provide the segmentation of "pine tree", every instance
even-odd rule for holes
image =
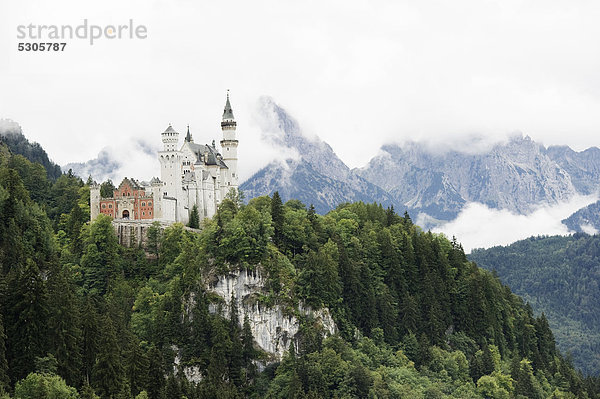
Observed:
[[[188,227],[192,228],[197,229],[200,227],[200,220],[199,215],[198,208],[196,204],[194,204],[190,213]]]
[[[136,336],[129,332],[127,332],[128,337],[127,341],[127,345],[124,352],[124,363],[126,378],[131,390],[132,394],[136,395],[146,387],[148,376],[149,360],[139,344]]]
[[[254,364],[254,360],[256,355],[256,351],[254,348],[254,340],[250,325],[249,320],[247,315],[245,315],[244,320],[242,331],[242,354],[243,366],[246,371],[246,383],[248,383],[254,379],[256,375],[256,365]]]
[[[101,399],[95,393],[94,389],[86,382],[81,389],[80,394],[80,398],[83,399]]]
[[[148,379],[146,387],[146,391],[149,397],[153,399],[160,399],[164,397],[165,380],[164,364],[162,353],[153,345],[148,352],[149,365],[148,370]]]
[[[281,198],[277,190],[273,195],[271,201],[271,216],[273,224],[274,230],[274,234],[273,241],[277,246],[281,246],[283,243],[283,235],[284,213],[283,206]]]
[[[7,391],[10,385],[10,381],[8,371],[8,365],[6,357],[6,348],[5,344],[6,336],[4,330],[3,318],[0,312],[0,392]]]
[[[170,374],[167,380],[166,387],[165,392],[166,390],[166,399],[181,399],[182,395],[181,387],[174,374]]]
[[[93,297],[87,296],[84,301],[82,315],[82,325],[81,330],[83,342],[82,344],[83,350],[82,354],[84,378],[85,383],[89,385],[89,383],[92,377],[92,369],[96,362],[96,358],[100,343],[100,321],[96,309]]]
[[[123,369],[121,361],[120,349],[117,340],[116,333],[113,322],[106,314],[102,319],[102,332],[98,349],[97,361],[92,370],[92,384],[101,397],[110,397],[115,395],[121,391],[123,384]]]
[[[57,373],[64,378],[69,385],[78,386],[81,381],[81,368],[82,364],[80,343],[81,337],[79,314],[79,302],[76,297],[75,291],[66,267],[54,266],[51,271],[47,282],[48,286],[50,315],[48,325],[50,348],[58,363]]]
[[[542,393],[541,393],[534,375],[533,374],[533,370],[530,361],[524,358],[520,363],[518,372],[516,378],[513,376],[515,380],[515,396],[521,395],[526,398],[535,399],[542,398]]]
[[[8,293],[5,324],[6,328],[9,370],[12,381],[17,381],[24,378],[33,370],[35,358],[45,356],[47,352],[47,336],[48,300],[46,286],[38,268],[32,259],[27,259],[24,269],[13,270],[12,277],[8,278],[8,286],[13,287]]]
[[[109,282],[113,278],[121,271],[118,252],[118,244],[112,223],[112,219],[104,215],[99,215],[97,219],[91,225],[89,231],[89,235],[86,239],[86,244],[83,255],[80,262],[84,272],[84,288],[89,292],[96,293],[102,295],[105,293]]]

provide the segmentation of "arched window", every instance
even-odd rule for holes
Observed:
[[[129,219],[129,212],[128,210],[124,210],[122,213],[122,218],[125,219]]]
[[[143,203],[142,201],[141,206],[145,206],[146,205],[144,201]]]

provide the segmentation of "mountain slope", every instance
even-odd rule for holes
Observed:
[[[32,162],[41,164],[46,170],[48,179],[54,181],[62,175],[60,166],[52,162],[43,148],[37,143],[32,143],[23,135],[21,126],[12,120],[0,119],[0,142],[5,143],[12,153],[21,155]]]
[[[419,143],[410,143],[402,147],[397,145],[387,145],[382,148],[382,153],[371,160],[367,166],[354,170],[357,174],[389,191],[399,204],[403,204],[419,212],[424,212],[436,218],[448,220],[453,218],[467,202],[480,202],[492,208],[508,209],[514,212],[523,214],[529,212],[540,203],[555,203],[571,198],[577,191],[572,182],[569,174],[556,161],[546,154],[546,149],[541,145],[532,141],[529,137],[512,138],[508,143],[495,145],[491,150],[478,154],[470,154],[453,150],[445,152],[434,151]]]
[[[592,147],[580,152],[576,152],[567,146],[551,146],[546,150],[547,155],[569,174],[574,186],[579,193],[586,195],[596,193],[600,186],[600,149],[596,147]]]
[[[567,218],[561,221],[571,230],[577,232],[581,232],[591,234],[597,234],[600,229],[600,200],[594,203],[580,209]]]
[[[295,198],[309,204],[313,204],[319,213],[325,213],[341,203],[352,201],[379,202],[386,206],[394,204],[393,197],[384,190],[352,172],[339,158],[328,144],[316,138],[312,140],[303,136],[300,126],[285,110],[268,97],[262,97],[259,101],[259,109],[258,113],[262,129],[274,145],[289,150],[293,150],[299,154],[298,159],[288,159],[284,162],[272,162],[253,175],[240,186],[248,199],[278,191],[284,200]]]
[[[495,270],[501,280],[517,294],[524,297],[538,314],[544,312],[547,316],[561,350],[572,354],[575,365],[587,373],[596,374],[600,373],[600,299],[600,237],[577,234],[569,237],[559,236],[531,238],[517,242],[505,247],[496,247],[485,250],[475,250],[468,256],[481,267],[491,270]]]

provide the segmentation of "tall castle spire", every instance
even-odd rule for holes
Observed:
[[[232,122],[233,122],[233,126],[235,126],[235,122],[233,113],[229,97],[229,90],[227,90],[227,97],[222,119],[222,123],[221,124],[223,128],[225,123],[225,125],[226,125]]]
[[[187,126],[187,133],[185,139],[186,142],[193,142],[192,136],[189,129],[189,123]]]

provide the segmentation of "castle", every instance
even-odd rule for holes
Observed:
[[[170,124],[162,134],[163,149],[157,153],[161,168],[161,178],[154,178],[149,182],[141,182],[125,177],[111,198],[101,198],[100,185],[93,183],[90,190],[91,219],[94,220],[100,213],[110,216],[117,221],[133,221],[148,222],[159,221],[165,223],[179,222],[187,224],[194,206],[197,207],[200,219],[214,216],[218,206],[231,190],[237,190],[238,186],[236,125],[228,94],[221,122],[222,136],[220,143],[222,153],[218,152],[213,139],[212,144],[198,144],[194,142],[188,126],[183,145],[179,148],[179,134]]]

